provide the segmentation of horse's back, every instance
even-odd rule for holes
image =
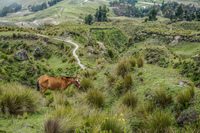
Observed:
[[[57,77],[53,77],[46,75],[42,75],[42,76],[38,78],[39,82],[40,85],[46,88],[52,89],[56,89],[61,88],[62,84],[61,86],[62,81],[60,77],[56,78]]]

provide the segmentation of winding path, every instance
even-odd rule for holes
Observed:
[[[63,40],[65,39],[54,38],[52,39],[63,41],[69,43],[70,43],[76,46],[76,47],[73,51],[73,56],[77,59],[79,67],[80,66],[84,71],[85,68],[83,64],[81,64],[80,59],[79,60],[77,53],[76,55],[76,50],[80,47],[78,45],[70,40],[67,39]],[[40,34],[36,34],[36,35],[49,38],[51,37],[44,35]]]

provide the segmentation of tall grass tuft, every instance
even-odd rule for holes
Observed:
[[[83,88],[83,89],[87,90],[89,88],[93,86],[93,83],[91,79],[89,78],[83,78],[81,82],[81,84]]]
[[[131,66],[129,61],[125,58],[126,59],[123,59],[119,62],[118,62],[116,66],[116,70],[115,70],[117,75],[120,76],[124,77],[124,76],[126,73],[131,71]]]
[[[124,88],[129,89],[130,89],[133,83],[133,81],[131,73],[127,73],[126,75],[125,73],[123,84],[124,84]]]
[[[125,106],[129,107],[133,109],[137,106],[138,102],[138,98],[136,93],[132,92],[128,91],[130,92],[128,92],[125,94],[124,95],[123,97],[122,95],[122,104],[127,105]]]
[[[86,95],[86,99],[87,103],[88,103],[93,106],[99,108],[101,108],[105,106],[105,98],[102,92],[99,91],[95,89],[92,89],[88,91]]]
[[[171,116],[167,113],[166,113],[163,111],[155,110],[152,114],[148,115],[146,119],[144,120],[144,124],[145,130],[146,132],[157,133],[164,133],[168,131],[172,125],[173,124],[171,118]]]
[[[158,89],[155,89],[153,93],[154,97],[159,104],[164,107],[166,105],[172,101],[172,96],[171,95],[167,95],[167,93],[165,89],[161,88],[156,88]]]
[[[137,111],[138,109],[138,113],[141,117],[146,118],[150,113],[151,115],[154,110],[155,106],[153,102],[151,101],[149,101],[145,104],[141,104],[143,105],[138,106]]]
[[[129,64],[130,62],[131,67],[135,67],[136,66],[136,62],[135,58],[131,57],[129,59],[128,57]]]
[[[122,121],[126,119],[121,120],[123,119],[118,119],[118,117],[112,116],[110,117],[106,117],[103,121],[101,125],[101,130],[104,132],[119,133],[125,132],[124,131],[125,125],[125,121]]]
[[[42,104],[42,98],[40,94],[35,90],[28,88],[27,88],[24,86],[16,84],[5,84],[7,85],[2,85],[1,84],[0,89],[2,91],[0,94],[0,106],[1,112],[3,112],[5,114],[13,114],[17,115],[18,114],[22,114],[25,112],[37,112],[39,108]]]
[[[50,118],[46,120],[44,124],[45,132],[46,133],[61,133],[61,124],[59,119],[55,118],[54,119]]]
[[[144,66],[144,60],[143,56],[140,55],[137,60],[137,64],[138,68],[140,68]]]
[[[187,90],[183,90],[177,94],[176,98],[176,102],[180,105],[186,107],[187,107],[190,101],[190,98],[191,100],[193,93],[192,96],[190,91],[193,91],[190,89],[185,89]]]

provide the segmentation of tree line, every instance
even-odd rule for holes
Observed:
[[[30,5],[29,4],[28,9],[33,12],[37,12],[41,10],[47,9],[49,5],[49,7],[50,7],[56,4],[61,1],[63,0],[50,0],[52,1],[44,2],[42,4],[38,5]],[[47,5],[47,3],[48,3],[48,4]]]
[[[4,17],[9,13],[13,13],[21,10],[22,6],[22,5],[15,3],[12,4],[8,6],[5,6],[0,12],[0,17]]]

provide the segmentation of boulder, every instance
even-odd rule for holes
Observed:
[[[22,61],[28,60],[27,51],[23,49],[21,50],[16,52],[14,56],[15,59]]]

